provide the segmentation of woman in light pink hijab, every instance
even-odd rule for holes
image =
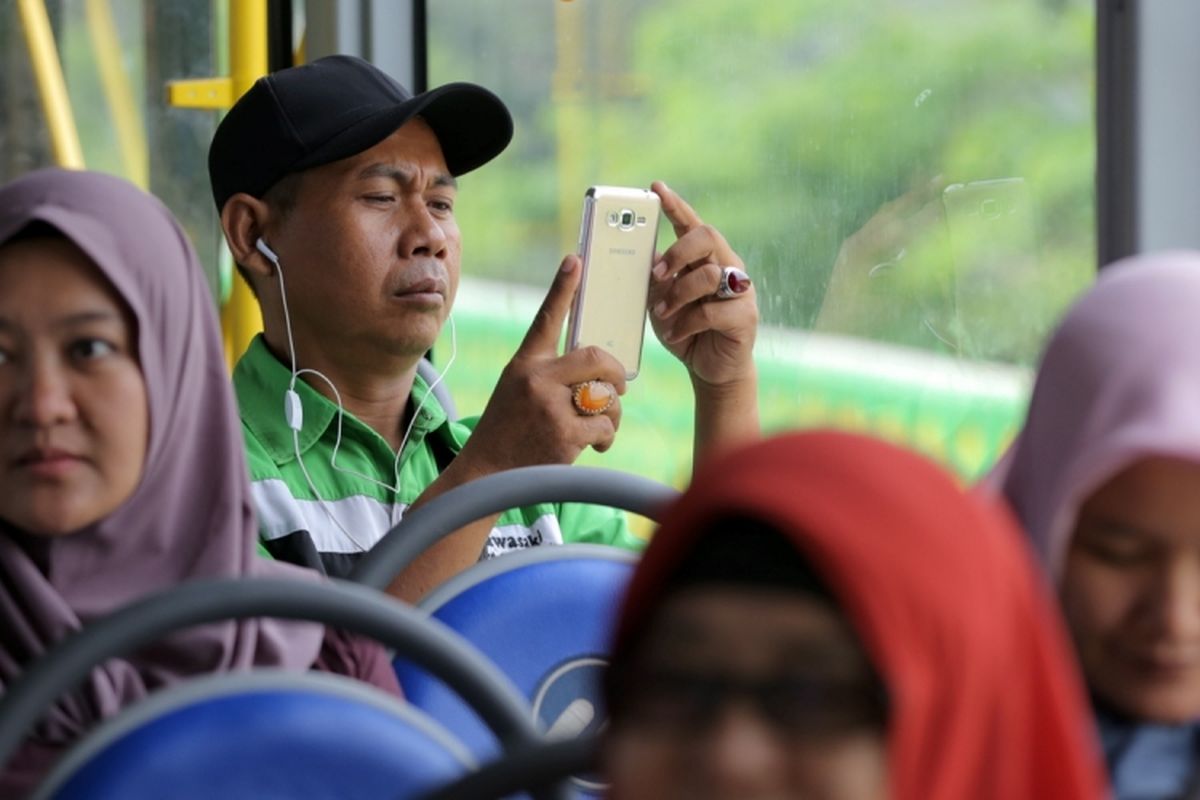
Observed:
[[[1117,798],[1193,797],[1200,787],[1200,517],[1200,253],[1172,252],[1126,259],[1103,270],[1095,286],[1073,306],[1050,341],[1039,370],[1025,425],[1010,452],[989,479],[1009,500],[1057,584],[1068,623],[1093,696]]]
[[[238,420],[209,291],[193,249],[175,219],[158,200],[111,176],[53,169],[34,172],[0,188],[0,693],[57,640],[132,600],[195,578],[270,576],[315,580],[307,571],[259,558]],[[14,797],[32,785],[66,747],[95,724],[158,688],[201,674],[265,666],[342,672],[397,692],[383,648],[313,625],[251,618],[188,629],[145,651],[96,666],[84,686],[59,699],[0,778],[0,797]]]

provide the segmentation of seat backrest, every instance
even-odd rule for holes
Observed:
[[[188,682],[156,694],[103,724],[70,751],[34,796],[38,800],[149,800],[153,798],[247,800],[266,798],[415,798],[466,773],[475,763],[463,746],[427,715],[369,687],[346,678],[324,674],[297,674],[267,670],[258,672],[222,675]]]
[[[600,678],[605,670],[615,615],[637,557],[612,547],[580,544],[537,548],[509,554],[482,563],[452,579],[422,601],[419,607],[464,637],[501,669],[531,702],[534,716],[552,740],[596,733],[606,720]],[[496,755],[495,739],[478,718],[445,684],[410,662],[399,659],[394,664],[407,700],[443,723],[481,760]],[[576,778],[578,788],[597,792],[601,787],[593,775]]]
[[[447,680],[482,716],[506,748],[529,744],[541,738],[525,700],[511,682],[461,637],[423,613],[362,586],[336,581],[318,583],[273,579],[222,579],[191,582],[147,597],[95,621],[52,646],[0,695],[0,764],[6,763],[48,707],[62,694],[82,682],[94,665],[149,645],[177,628],[224,619],[263,616],[311,620],[375,639],[402,652]]]

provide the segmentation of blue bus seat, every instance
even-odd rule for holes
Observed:
[[[187,682],[155,694],[103,724],[68,752],[33,797],[48,800],[144,800],[170,797],[179,800],[269,800],[273,798],[417,798],[467,773],[475,762],[464,746],[424,713],[366,685],[335,675],[264,670],[210,677]]]
[[[523,550],[481,563],[445,583],[417,606],[462,636],[485,655],[530,699],[535,717],[551,740],[597,733],[606,718],[600,681],[606,662],[615,616],[637,557],[620,549],[596,545],[576,544]],[[482,761],[500,754],[494,737],[471,710],[439,680],[404,659],[396,659],[395,671],[408,700],[442,723]],[[583,776],[576,780],[576,787],[593,792],[600,788],[594,778]]]

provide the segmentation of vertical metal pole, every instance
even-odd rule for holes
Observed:
[[[573,253],[577,247],[578,221],[586,179],[581,169],[585,150],[581,138],[586,130],[586,115],[584,91],[584,55],[586,43],[583,15],[588,7],[587,3],[555,2],[555,30],[556,62],[552,85],[552,105],[555,116],[559,206],[560,250]]]
[[[37,0],[18,0],[18,6],[33,70],[49,131],[56,163],[63,167],[81,169],[86,166],[51,26],[44,2]]]
[[[87,0],[85,7],[88,24],[102,86],[117,133],[117,139],[126,176],[142,189],[149,189],[148,153],[144,123],[130,84],[129,75],[122,62],[122,52],[109,0]]]
[[[1139,54],[1138,49],[1138,9],[1132,0],[1102,0],[1096,4],[1097,138],[1096,209],[1097,255],[1100,266],[1137,252],[1140,248],[1137,219],[1140,200],[1138,121]]]
[[[252,86],[256,80],[267,72],[268,62],[267,31],[267,0],[232,0],[230,11],[230,74],[233,98],[238,98]],[[236,360],[245,350],[252,339],[262,328],[261,312],[250,288],[240,274],[234,274],[231,295],[222,311],[222,324],[227,352],[231,360]]]

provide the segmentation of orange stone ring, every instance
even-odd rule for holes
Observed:
[[[612,384],[604,381],[592,380],[577,384],[572,387],[572,402],[578,413],[585,416],[592,416],[604,413],[613,405],[617,394]]]

